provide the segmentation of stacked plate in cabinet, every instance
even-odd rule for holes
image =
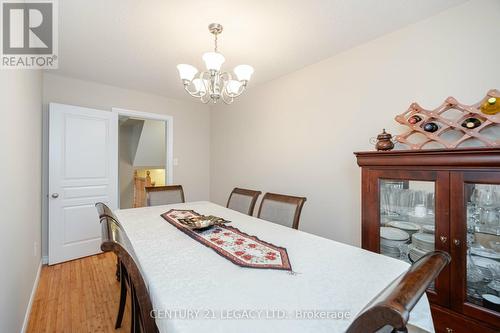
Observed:
[[[412,236],[412,235],[420,230],[420,226],[415,223],[403,221],[391,221],[387,223],[387,226],[397,228],[404,231],[410,236]]]
[[[423,225],[422,227],[422,231],[425,233],[434,234],[435,232],[435,225]]]
[[[435,238],[434,234],[426,233],[416,233],[412,235],[412,245],[410,249],[409,256],[412,261],[416,261],[429,252],[434,251],[434,238]]]
[[[400,246],[404,244],[408,241],[410,237],[408,233],[404,231],[397,228],[389,227],[380,227],[380,250],[382,254],[395,258],[399,258],[400,254]]]

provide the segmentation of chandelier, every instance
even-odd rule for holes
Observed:
[[[246,88],[249,81],[254,71],[253,67],[246,65],[238,65],[233,70],[237,80],[228,72],[221,71],[221,67],[225,60],[224,56],[218,52],[217,37],[223,30],[223,26],[217,23],[213,23],[208,26],[209,31],[214,35],[214,52],[207,52],[203,54],[202,58],[205,63],[207,70],[199,72],[194,66],[187,64],[178,64],[177,68],[185,90],[192,96],[198,98],[204,103],[211,102],[216,103],[220,100],[227,104],[231,104],[235,98],[241,95]]]

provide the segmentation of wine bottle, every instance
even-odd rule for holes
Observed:
[[[422,121],[422,117],[421,117],[418,115],[414,115],[412,116],[408,119],[408,122],[411,124],[416,124],[421,121]]]
[[[461,126],[465,128],[472,129],[476,128],[480,126],[481,126],[481,122],[479,119],[475,118],[467,118],[462,122]]]
[[[481,106],[481,110],[484,114],[493,115],[497,114],[500,110],[500,104],[499,99],[494,97],[489,97]]]
[[[429,132],[436,132],[439,128],[439,127],[436,123],[432,122],[427,122],[423,127],[424,131]]]

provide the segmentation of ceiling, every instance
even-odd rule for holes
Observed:
[[[209,22],[223,23],[224,31],[219,40],[219,50],[226,58],[225,69],[230,70],[236,65],[243,63],[251,64],[256,69],[250,86],[268,81],[329,57],[342,51],[435,14],[447,8],[465,2],[464,0],[211,0],[59,0],[59,68],[54,73],[177,98],[192,99],[183,90],[176,69],[177,63],[189,63],[200,69],[203,64],[201,57],[202,53],[213,49],[213,40],[207,29]]]

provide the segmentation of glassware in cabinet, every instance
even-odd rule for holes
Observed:
[[[466,302],[500,313],[500,185],[493,184],[464,183],[466,226],[467,231],[466,236]]]
[[[435,250],[435,181],[380,179],[379,184],[380,220],[380,253],[384,255],[402,260],[412,264],[427,253]]]

